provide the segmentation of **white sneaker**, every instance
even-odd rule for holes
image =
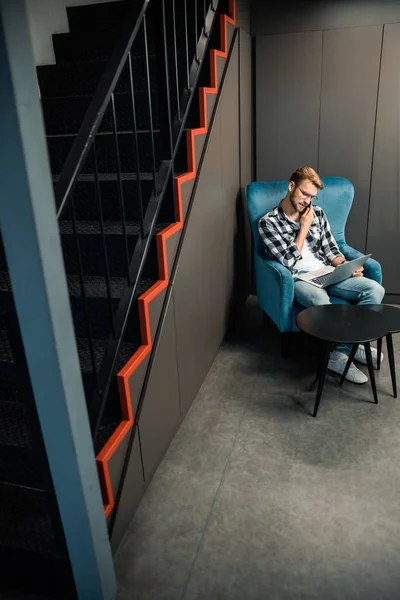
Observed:
[[[367,361],[366,356],[365,349],[363,345],[360,345],[358,348],[356,353],[354,359],[355,360],[363,364],[367,365]],[[376,349],[372,347],[371,348],[371,353],[374,367],[376,368],[377,366],[377,362],[378,354]],[[382,363],[384,357],[383,353],[381,353],[381,361]]]
[[[328,369],[338,374],[342,375],[345,369],[348,360],[348,356],[343,353],[336,351],[332,353],[328,363]],[[346,375],[346,380],[350,381],[354,383],[361,384],[368,382],[368,377],[352,363]]]

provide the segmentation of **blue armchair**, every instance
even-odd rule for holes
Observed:
[[[274,322],[282,333],[292,331],[299,331],[296,322],[296,317],[303,308],[294,301],[294,284],[291,272],[285,267],[276,261],[268,259],[262,244],[258,231],[258,222],[261,217],[278,205],[285,196],[287,192],[289,181],[277,181],[275,182],[256,182],[248,184],[245,191],[247,209],[253,237],[256,289],[259,304],[263,310]],[[345,238],[345,226],[352,204],[354,196],[354,188],[349,180],[338,177],[327,177],[322,179],[325,188],[318,192],[318,198],[316,204],[325,211],[334,236],[343,255],[349,260],[359,257],[361,253],[347,245]],[[364,265],[365,276],[382,284],[382,272],[380,263],[370,258]],[[332,303],[347,303],[343,299],[331,297]]]

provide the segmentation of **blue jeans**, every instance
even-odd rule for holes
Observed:
[[[385,292],[384,288],[378,283],[365,277],[353,277],[334,285],[322,289],[301,280],[295,279],[294,284],[294,291],[295,299],[302,305],[307,307],[330,304],[330,296],[335,296],[352,302],[358,305],[379,304],[382,302]],[[351,346],[341,344],[335,349],[349,355],[351,350]]]

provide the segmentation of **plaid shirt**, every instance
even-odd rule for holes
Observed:
[[[301,271],[301,263],[302,257],[295,243],[296,238],[300,230],[300,223],[293,222],[287,216],[280,205],[259,219],[258,229],[268,257],[278,261],[294,273]],[[335,258],[343,256],[340,251],[330,229],[328,221],[321,207],[313,206],[315,216],[309,230],[306,238],[310,245],[310,249],[325,265],[330,265]]]

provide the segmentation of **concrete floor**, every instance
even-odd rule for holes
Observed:
[[[316,392],[307,391],[315,369],[315,349],[299,333],[294,336],[290,358],[282,359],[279,354],[279,341],[275,328],[263,326],[260,310],[252,297],[248,303],[245,318],[239,330],[226,339],[197,397],[146,493],[116,556],[119,600],[321,600],[395,600],[400,592],[400,399],[393,399],[386,359],[377,377],[379,404],[373,405],[371,387],[347,383],[339,389],[337,377],[328,376],[317,419],[310,416]],[[397,365],[400,361],[400,334],[395,341]]]

